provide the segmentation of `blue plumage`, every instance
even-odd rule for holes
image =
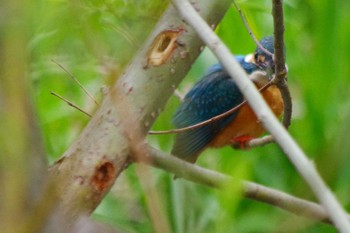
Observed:
[[[244,98],[233,79],[230,77],[220,64],[216,64],[209,68],[205,75],[188,93],[185,97],[184,101],[174,115],[173,122],[177,129],[193,125],[209,119],[227,111],[241,103]],[[194,163],[198,155],[209,143],[217,134],[217,133],[231,122],[238,113],[234,112],[227,117],[201,127],[183,132],[176,135],[175,142],[172,152],[172,154],[183,159]],[[245,70],[249,74],[258,69],[256,65],[252,63],[245,62],[244,56],[236,56],[235,58]]]

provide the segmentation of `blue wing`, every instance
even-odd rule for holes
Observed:
[[[191,90],[185,97],[184,101],[174,115],[173,122],[177,129],[193,125],[202,122],[227,111],[241,103],[244,98],[233,80],[222,67],[219,63],[210,68],[206,74]],[[227,117],[201,127],[183,132],[176,135],[175,142],[173,147],[172,154],[185,160],[193,162],[196,160],[197,156],[217,134],[217,133],[231,122],[238,113],[234,112]],[[257,67],[253,64],[244,62],[244,56],[240,56],[235,58],[249,74]]]

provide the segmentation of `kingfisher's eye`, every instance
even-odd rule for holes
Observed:
[[[254,53],[254,60],[256,64],[258,62],[258,58],[260,56],[256,53]]]

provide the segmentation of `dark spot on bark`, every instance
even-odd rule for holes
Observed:
[[[102,192],[109,188],[113,183],[116,175],[116,170],[113,164],[113,163],[106,161],[96,167],[95,170],[94,174],[91,179],[91,184],[94,189],[98,192]]]

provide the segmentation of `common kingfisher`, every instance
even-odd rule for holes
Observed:
[[[236,111],[225,117],[202,126],[198,128],[187,130],[176,135],[174,145],[172,151],[173,155],[189,162],[194,163],[202,151],[209,147],[220,147],[228,145],[238,146],[244,148],[246,143],[252,139],[261,136],[265,131],[255,114],[249,105],[245,104]],[[221,114],[231,109],[240,104],[244,101],[244,97],[234,81],[220,64],[216,64],[209,68],[202,79],[187,93],[182,104],[177,110],[173,118],[173,122],[176,128],[181,128],[197,124]],[[274,70],[274,63],[272,57],[259,48],[256,48],[254,55],[245,56],[241,55],[235,57],[236,60],[246,72],[257,88],[260,88],[269,82],[271,78],[271,70]],[[267,103],[277,117],[281,115],[283,111],[283,101],[279,90],[276,86],[271,85],[261,93]],[[260,40],[261,45],[273,54],[274,50],[273,43],[273,37],[267,37]]]

